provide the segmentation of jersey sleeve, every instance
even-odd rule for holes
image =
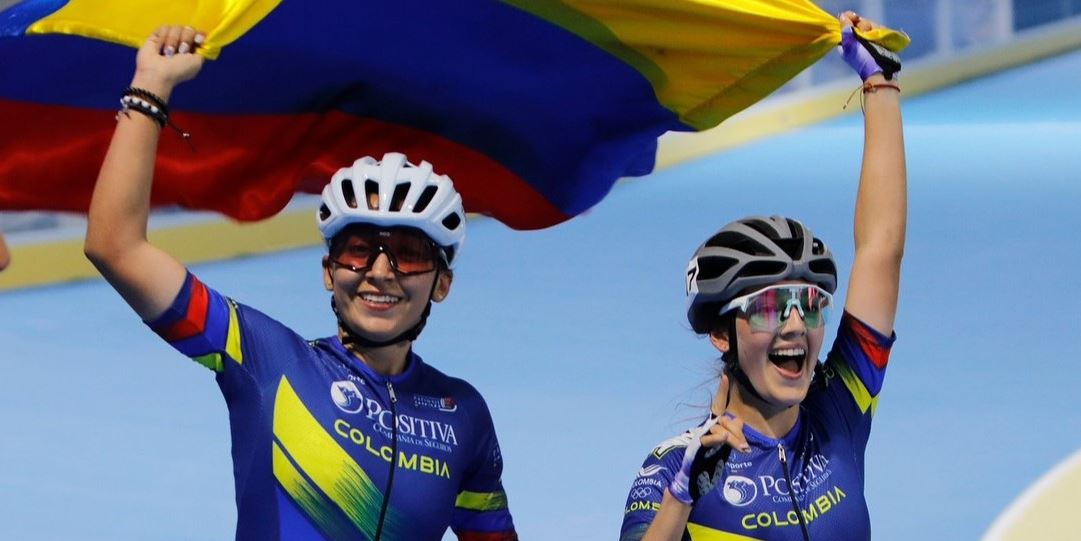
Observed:
[[[282,355],[269,355],[264,352],[297,347],[305,342],[287,327],[257,311],[224,296],[206,285],[189,272],[182,287],[170,307],[160,317],[145,323],[176,350],[220,375],[241,371],[258,380],[262,373],[271,374],[277,372],[266,365]]]
[[[679,436],[666,440],[652,450],[643,463],[631,487],[626,501],[620,535],[620,541],[637,541],[642,538],[659,510],[664,493],[681,466],[685,450],[690,440],[691,434],[687,432]]]
[[[456,500],[450,526],[460,541],[514,541],[518,539],[509,510],[508,500],[501,481],[503,466],[502,456],[489,410],[478,392],[478,405],[474,420],[477,426],[479,443],[473,462],[467,472]]]
[[[866,443],[882,386],[890,352],[896,336],[885,336],[846,311],[842,316],[837,337],[824,365],[820,394],[857,440]]]

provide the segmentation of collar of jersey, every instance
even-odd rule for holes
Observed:
[[[336,352],[342,355],[350,365],[367,377],[374,381],[383,382],[389,381],[394,384],[403,384],[413,379],[414,375],[418,373],[423,362],[420,356],[411,351],[407,360],[407,364],[405,369],[402,373],[391,376],[387,376],[377,373],[345,348],[338,337],[332,337],[329,341]]]
[[[756,447],[765,448],[776,448],[779,443],[783,443],[786,448],[792,449],[797,440],[803,420],[805,410],[801,407],[796,422],[790,431],[781,438],[777,439],[769,437],[757,431],[749,425],[745,424],[743,428],[744,435],[747,439],[748,443]]]

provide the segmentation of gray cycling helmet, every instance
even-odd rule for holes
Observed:
[[[819,286],[832,294],[837,288],[837,268],[828,247],[800,222],[780,216],[751,216],[727,224],[698,248],[689,262],[686,277],[686,291],[688,298],[688,319],[694,332],[709,333],[721,306],[748,290],[767,286],[783,280],[803,280]]]

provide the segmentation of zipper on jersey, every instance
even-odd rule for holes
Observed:
[[[794,488],[792,482],[785,451],[783,444],[779,442],[777,447],[779,459],[782,465],[783,472],[789,489],[790,499],[800,525],[804,541],[809,541],[809,536],[806,524],[797,500]]]
[[[398,435],[396,407],[397,397],[391,382],[388,378],[386,385],[390,400],[390,408],[392,415],[392,437],[391,441],[392,455],[386,486],[384,490],[384,496],[377,525],[375,536],[373,541],[379,541],[389,505],[394,474],[396,468],[397,458],[397,443]]]

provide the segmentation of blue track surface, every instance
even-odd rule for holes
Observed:
[[[619,187],[593,212],[549,231],[512,232],[492,221],[473,221],[450,299],[437,307],[417,349],[435,366],[473,382],[489,400],[502,441],[511,508],[524,539],[616,539],[629,482],[652,445],[682,429],[712,392],[715,351],[686,328],[682,287],[686,259],[697,244],[726,221],[751,213],[782,213],[800,218],[831,244],[843,269],[851,263],[851,215],[860,157],[860,119],[852,116],[670,169]],[[1081,182],[1081,103],[1076,99],[1081,53],[1073,53],[904,102],[912,209],[896,344],[868,453],[867,489],[876,540],[976,539],[1013,498],[1050,467],[1081,446],[1081,397],[1075,381],[1081,310],[1074,301],[1081,250]],[[179,540],[231,538],[235,518],[225,407],[210,373],[161,344],[103,281],[0,294],[0,539],[69,540]],[[194,267],[202,280],[314,337],[332,333],[333,321],[319,275],[320,249],[307,249]]]

